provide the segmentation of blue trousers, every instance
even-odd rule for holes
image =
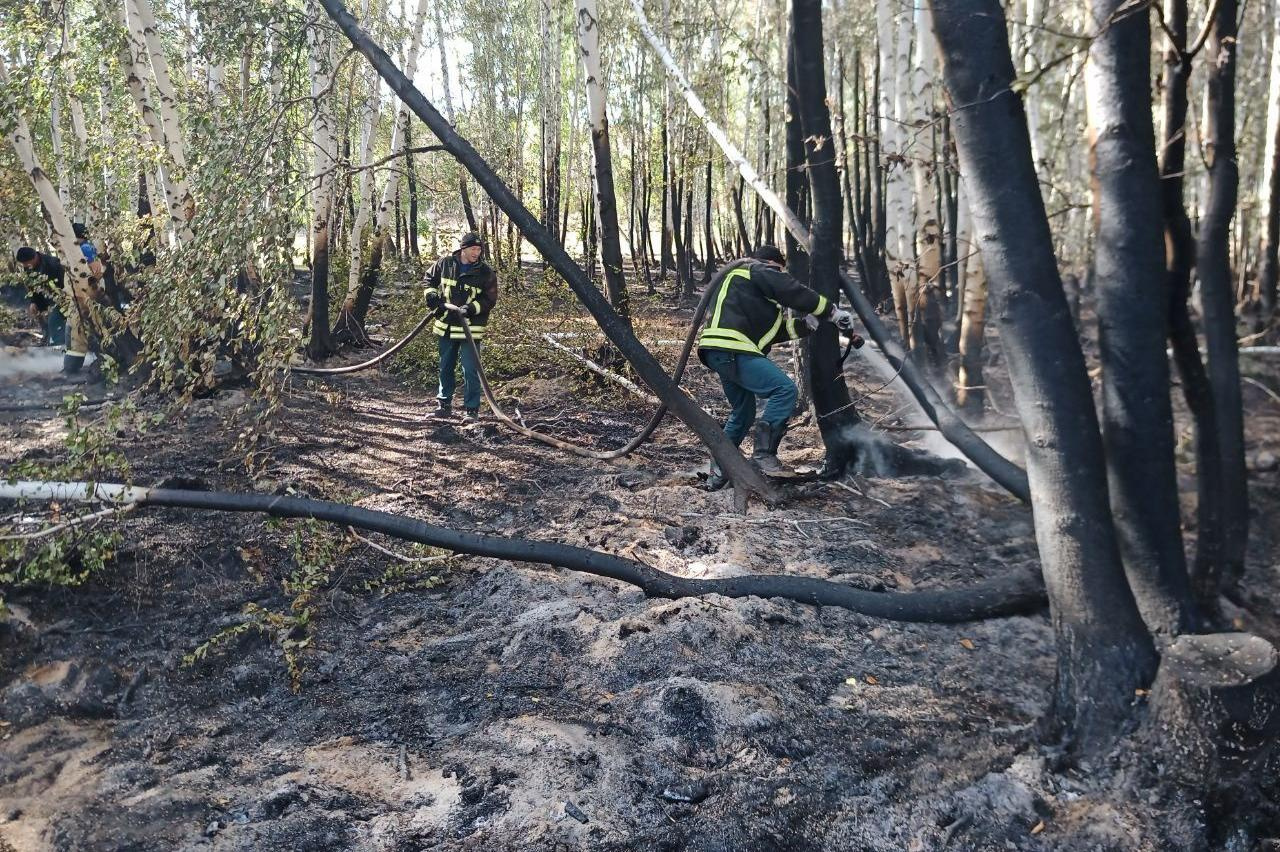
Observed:
[[[45,346],[65,346],[67,335],[67,320],[60,307],[55,304],[49,308],[46,320],[45,339]]]
[[[439,357],[439,374],[438,399],[451,401],[456,388],[456,369],[460,354],[464,381],[464,407],[470,409],[480,408],[482,394],[478,372],[479,366],[476,355],[465,340],[456,340],[440,337],[438,341]],[[481,345],[481,341],[476,341],[477,350]]]
[[[764,397],[766,401],[761,419],[776,429],[781,428],[793,413],[798,395],[796,385],[783,371],[765,356],[716,350],[704,350],[706,363],[720,378],[723,390],[733,409],[724,427],[725,434],[733,442],[740,444],[756,419],[756,396]]]

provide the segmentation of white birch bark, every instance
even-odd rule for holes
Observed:
[[[937,221],[937,202],[934,175],[935,162],[936,78],[937,70],[936,47],[932,34],[932,17],[927,3],[920,3],[915,10],[915,55],[912,69],[910,102],[914,115],[908,126],[915,127],[912,163],[915,191],[916,253],[918,264],[917,289],[935,280],[940,268],[940,227]],[[921,302],[915,297],[911,304],[918,306]]]
[[[1029,78],[1038,72],[1043,62],[1042,52],[1040,46],[1042,40],[1039,28],[1043,24],[1044,11],[1043,0],[1026,0],[1025,15],[1023,33],[1022,70]],[[1046,166],[1041,130],[1042,118],[1042,110],[1041,83],[1028,88],[1023,94],[1024,104],[1030,138],[1033,161],[1038,169]]]
[[[348,287],[347,296],[353,299],[359,286],[362,254],[362,233],[371,215],[374,186],[374,169],[367,166],[372,162],[378,121],[381,105],[381,78],[371,67],[366,76],[367,90],[362,110],[362,140],[359,163],[366,167],[361,174],[359,189],[357,213],[351,227],[348,243],[349,256]],[[368,21],[369,3],[365,1],[362,18]]]
[[[690,109],[704,124],[706,129],[741,175],[770,207],[778,213],[786,226],[807,251],[810,244],[810,236],[806,228],[762,178],[754,167],[734,145],[720,126],[714,120],[667,49],[657,37],[645,15],[640,0],[631,0],[643,35],[683,94]]]
[[[335,182],[334,168],[336,143],[333,110],[333,67],[330,41],[325,27],[310,23],[307,28],[307,37],[311,92],[315,114],[312,126],[313,178],[311,190],[313,251],[327,251],[333,189]],[[308,2],[309,20],[319,22],[325,19],[320,7],[314,2]]]
[[[908,84],[898,56],[909,49],[909,29],[904,33],[899,18],[903,16],[894,0],[876,0],[877,44],[881,70],[880,89],[878,93],[879,135],[884,176],[885,214],[885,244],[886,264],[894,300],[900,334],[907,340],[909,322],[906,285],[908,272],[912,266],[910,193],[906,173],[906,137],[902,120],[905,111],[901,89]]]
[[[12,93],[0,101],[4,114],[10,116],[11,125],[7,137],[17,156],[23,170],[38,195],[46,221],[49,227],[51,240],[67,273],[65,281],[66,294],[74,308],[67,313],[70,331],[67,348],[69,355],[87,355],[87,336],[81,316],[94,300],[94,289],[89,265],[75,240],[71,220],[59,196],[58,191],[40,164],[34,150],[31,130]],[[6,63],[0,57],[0,91],[9,90],[10,78]]]
[[[150,0],[126,0],[130,5],[131,30],[134,38],[143,44],[154,76],[156,97],[168,153],[179,174],[185,177],[186,167],[185,145],[177,109],[177,101],[162,40],[158,33]]]
[[[187,208],[182,201],[191,197],[183,178],[172,174],[165,153],[167,147],[160,117],[154,106],[142,59],[144,47],[130,36],[128,17],[124,3],[104,0],[108,12],[127,35],[120,48],[119,58],[126,77],[126,85],[138,111],[148,139],[159,154],[159,183],[164,193],[165,207],[169,214],[170,234],[180,243],[188,242],[193,237],[186,214]]]
[[[403,178],[401,171],[396,167],[391,169],[375,217],[375,239],[389,240],[395,206],[396,195]],[[405,74],[410,79],[415,78],[422,41],[422,37],[429,0],[419,0],[415,15],[409,48],[405,61]],[[407,107],[401,104],[397,113],[390,144],[390,153],[395,156],[404,150],[409,117]],[[347,298],[349,304],[353,304],[356,296],[355,290],[349,290]]]

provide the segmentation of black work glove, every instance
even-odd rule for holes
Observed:
[[[462,312],[463,316],[469,319],[473,318],[479,314],[479,310],[476,305],[472,303],[469,303],[464,306]]]
[[[861,349],[865,344],[864,338],[857,334],[852,334],[850,337],[850,342],[854,349]]]
[[[426,297],[426,305],[431,310],[437,310],[441,308],[443,304],[443,299],[437,292],[429,292]]]

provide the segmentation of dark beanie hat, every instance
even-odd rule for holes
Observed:
[[[774,262],[780,264],[785,264],[785,260],[784,256],[778,247],[771,244],[763,244],[756,248],[752,255],[756,259],[768,262]]]
[[[473,232],[467,232],[462,237],[460,243],[460,248],[466,248],[472,246],[479,246],[483,247],[485,244],[482,238],[477,234]]]
[[[16,260],[20,263],[25,263],[37,260],[38,254],[31,246],[21,246],[16,253]]]

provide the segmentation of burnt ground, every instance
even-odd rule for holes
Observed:
[[[774,599],[649,600],[623,584],[542,566],[471,557],[406,564],[367,543],[297,523],[273,524],[257,517],[148,508],[121,521],[125,543],[110,567],[79,588],[17,591],[0,633],[0,850],[294,850],[633,849],[706,850],[1163,849],[1161,801],[1112,795],[1086,771],[1055,772],[1054,751],[1037,740],[1054,669],[1047,615],[952,626],[898,624]],[[223,392],[145,435],[120,438],[140,484],[179,475],[215,488],[300,493],[408,515],[440,525],[590,546],[698,577],[745,571],[801,573],[886,591],[959,586],[1036,564],[1031,513],[974,471],[941,477],[865,478],[792,487],[784,506],[733,514],[731,494],[704,492],[695,473],[705,460],[688,433],[669,423],[630,461],[590,463],[503,432],[493,422],[432,421],[429,394],[378,372],[322,383],[295,378],[259,471],[249,474],[236,447],[243,392]],[[501,385],[530,424],[615,447],[644,422],[646,405],[578,378],[526,376]],[[1240,625],[1274,636],[1280,478],[1265,455],[1280,444],[1280,403],[1247,386],[1255,515],[1250,581],[1257,598]],[[73,388],[101,397],[102,387],[31,378],[0,388],[0,461],[55,452],[64,426],[48,405]],[[292,534],[328,544],[308,629],[242,632],[189,666],[182,659],[219,631],[246,622],[245,603],[289,615],[300,558],[288,545]],[[806,424],[783,447],[790,462],[817,464],[817,429]],[[887,390],[863,401],[869,415],[918,423]],[[292,691],[281,647],[309,636],[298,691]],[[876,389],[883,376],[856,359],[849,370],[855,388]],[[692,385],[713,411],[718,401],[705,371],[695,367]],[[387,551],[432,558],[391,539],[370,538]],[[892,431],[897,443],[929,436]]]

